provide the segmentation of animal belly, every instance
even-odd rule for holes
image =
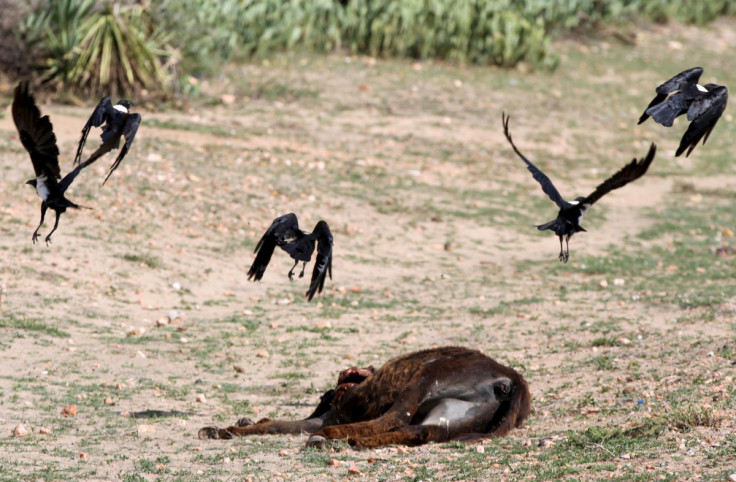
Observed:
[[[421,421],[420,425],[430,425],[448,428],[455,425],[459,422],[465,421],[472,418],[478,407],[477,403],[468,401],[450,398],[446,398],[441,401],[432,409],[427,414],[425,418]]]

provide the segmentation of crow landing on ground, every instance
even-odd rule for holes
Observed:
[[[306,265],[315,249],[315,242],[317,246],[317,255],[309,289],[305,294],[310,302],[316,292],[321,294],[327,274],[332,280],[332,257],[333,237],[326,221],[320,220],[310,234],[299,229],[297,217],[293,212],[275,219],[257,244],[255,249],[256,257],[248,273],[248,280],[259,281],[263,276],[276,246],[288,253],[295,262],[288,274],[289,279],[293,280],[294,270],[300,260],[304,263],[302,270],[299,275],[300,278],[304,276]]]
[[[83,149],[91,127],[102,127],[101,138],[103,142],[97,150],[92,154],[87,162],[93,162],[107,153],[120,147],[121,137],[126,139],[116,159],[110,168],[103,182],[103,186],[110,176],[117,168],[127,153],[131,146],[141,121],[141,117],[138,113],[132,114],[128,111],[134,106],[133,102],[126,100],[121,100],[113,106],[110,97],[104,97],[100,101],[83,129],[75,158],[75,164],[80,164]]]
[[[655,157],[656,146],[653,142],[645,159],[641,160],[634,159],[629,163],[597,187],[594,192],[586,197],[579,197],[572,201],[564,200],[549,178],[525,157],[516,147],[508,130],[509,117],[502,114],[504,133],[516,154],[526,163],[535,180],[540,183],[543,191],[560,209],[556,219],[547,223],[537,226],[539,230],[552,230],[560,239],[560,249],[559,260],[566,263],[569,258],[569,240],[575,232],[586,231],[580,224],[584,215],[593,204],[610,191],[617,189],[639,178],[644,174]],[[563,237],[565,237],[566,249],[563,250]]]
[[[721,116],[727,105],[728,92],[726,87],[714,84],[699,85],[698,81],[703,71],[699,66],[679,73],[656,88],[656,95],[640,118],[638,124],[645,122],[650,116],[657,122],[667,127],[671,127],[676,117],[686,113],[691,123],[683,136],[675,155],[677,157],[687,150],[686,157],[690,154],[701,139],[706,142],[712,130]]]
[[[36,177],[26,182],[35,188],[37,193],[42,200],[41,211],[41,220],[32,237],[34,245],[39,237],[38,231],[43,224],[47,209],[51,207],[56,213],[56,218],[54,226],[45,239],[47,246],[51,241],[51,234],[57,229],[61,213],[65,212],[67,208],[77,209],[81,207],[66,198],[64,194],[81,170],[93,162],[89,160],[81,163],[73,170],[60,180],[59,151],[52,125],[47,115],[42,117],[33,97],[29,92],[29,85],[25,81],[16,86],[12,108],[12,114],[21,142],[30,155]]]

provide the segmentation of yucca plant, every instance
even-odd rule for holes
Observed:
[[[163,88],[165,81],[159,57],[165,53],[156,42],[156,38],[149,34],[151,30],[150,19],[141,5],[126,6],[112,5],[107,2],[102,10],[91,15],[81,26],[81,31],[85,33],[79,43],[79,54],[70,72],[70,80],[78,87],[85,91],[96,92],[108,92],[113,95],[130,91],[140,87],[154,87]]]
[[[165,45],[166,38],[154,29],[152,20],[146,8],[141,5],[122,5],[106,2],[98,6],[95,0],[52,0],[49,8],[29,16],[26,22],[26,36],[29,41],[39,44],[45,52],[46,61],[39,66],[43,71],[44,81],[56,84],[59,88],[86,94],[116,96],[138,90],[143,87],[164,90],[166,86],[161,60],[168,55]]]

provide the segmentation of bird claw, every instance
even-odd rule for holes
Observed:
[[[39,236],[37,233],[34,233],[32,237],[32,243],[35,244],[37,243],[37,240]]]
[[[51,244],[52,244],[50,235],[45,238],[46,245],[49,246]]]
[[[294,274],[291,270],[288,274],[288,277],[290,281],[293,281],[294,277]]]
[[[567,263],[569,258],[569,252],[565,252],[561,251],[559,257],[559,261],[565,263]]]

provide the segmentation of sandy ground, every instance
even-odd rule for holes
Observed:
[[[562,477],[628,479],[721,477],[734,467],[734,281],[721,273],[734,263],[712,253],[732,236],[736,169],[732,161],[734,125],[728,111],[708,142],[687,159],[672,158],[684,121],[669,130],[653,124],[634,125],[657,84],[683,68],[705,63],[707,80],[734,86],[734,22],[721,21],[706,29],[653,26],[641,33],[636,49],[611,43],[562,43],[560,68],[554,74],[359,58],[279,58],[270,63],[227,67],[222,77],[202,84],[203,97],[183,112],[138,107],[144,121],[128,158],[103,188],[100,184],[112,158],[102,160],[80,175],[67,196],[91,209],[64,213],[51,245],[30,244],[41,204],[25,181],[33,174],[7,108],[0,122],[0,287],[0,352],[0,471],[3,479],[315,479],[353,477],[373,480],[548,478],[559,463],[553,448],[592,427],[632,427],[680,407],[712,409],[718,423],[664,433],[653,446],[585,445],[576,470],[559,468]],[[308,415],[322,390],[332,385],[340,368],[381,363],[400,353],[443,344],[461,344],[480,349],[526,374],[533,396],[533,413],[525,427],[479,451],[472,447],[437,446],[323,454],[300,450],[306,437],[270,437],[229,441],[201,441],[195,437],[201,425],[228,425],[243,415],[293,418]],[[558,240],[532,226],[552,219],[557,212],[504,141],[500,111],[511,113],[511,130],[520,149],[546,171],[566,196],[584,195],[631,158],[643,156],[652,140],[660,146],[651,174],[603,199],[586,217],[586,232],[572,238],[570,264],[557,263]],[[303,297],[308,281],[286,279],[291,261],[278,252],[260,284],[246,280],[255,243],[275,216],[294,211],[305,229],[325,218],[335,234],[334,277],[310,304]],[[50,115],[60,145],[62,173],[68,170],[88,109],[44,103],[42,112]],[[703,216],[657,231],[663,214],[686,205]],[[682,46],[695,38],[708,45],[708,63]],[[682,300],[713,292],[715,302],[690,305]],[[691,241],[693,261],[671,261]],[[11,434],[20,423],[31,432],[23,438]],[[60,414],[69,403],[78,406],[75,417]],[[660,262],[645,266],[643,252]]]

